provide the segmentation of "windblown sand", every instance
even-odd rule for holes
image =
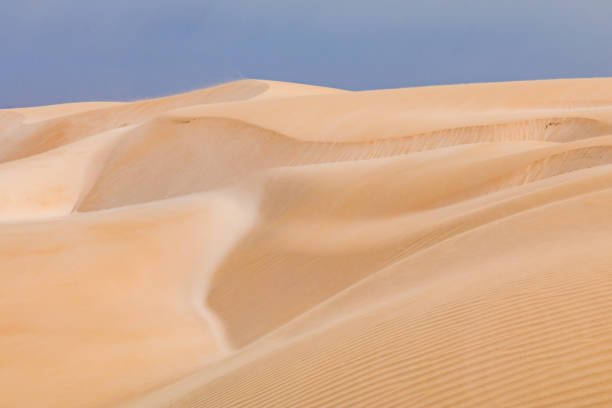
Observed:
[[[81,103],[0,111],[0,407],[543,407],[612,406],[612,78],[481,84],[357,92],[269,81],[247,80],[165,98],[127,103]]]

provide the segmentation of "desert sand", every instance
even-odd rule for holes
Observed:
[[[98,102],[0,110],[0,406],[5,407],[535,407],[612,406],[612,79],[575,79],[440,86],[358,92],[262,80],[243,80],[174,96],[133,102]]]

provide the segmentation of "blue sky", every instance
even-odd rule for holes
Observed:
[[[487,0],[431,0],[427,1],[389,0],[366,1],[362,0],[178,0],[170,1],[148,0],[0,0],[0,107],[25,106],[87,100],[126,100],[171,94],[242,78],[261,78],[317,84],[356,90],[439,84],[572,77],[612,76],[612,18],[612,0]]]

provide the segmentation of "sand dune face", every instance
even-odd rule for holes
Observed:
[[[563,407],[612,405],[612,251],[612,78],[448,86],[357,92],[270,81],[246,80],[170,97],[123,103],[86,103],[0,111],[0,385],[3,406],[96,407],[387,407]]]

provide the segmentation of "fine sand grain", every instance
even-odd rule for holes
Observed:
[[[0,407],[200,407],[612,407],[612,79],[576,79],[444,86],[358,92],[263,80],[245,80],[169,97],[121,103],[97,102],[0,110]]]

